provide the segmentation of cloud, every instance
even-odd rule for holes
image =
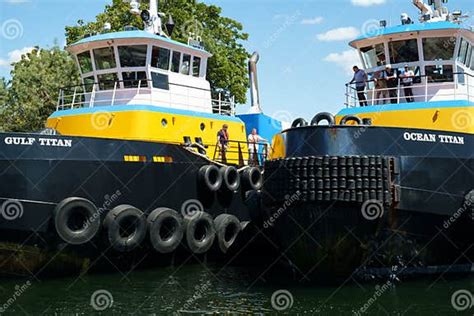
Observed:
[[[11,51],[7,54],[7,58],[5,59],[0,58],[0,66],[5,67],[10,67],[12,63],[19,62],[17,61],[21,60],[22,55],[24,55],[31,52],[34,48],[35,47],[24,47],[24,48]]]
[[[386,0],[351,0],[352,4],[356,6],[361,6],[366,7],[376,5],[386,4]]]
[[[323,59],[324,61],[333,63],[345,71],[348,75],[352,74],[352,66],[360,64],[360,61],[358,52],[354,49],[349,49],[351,50],[347,50],[340,53],[332,53],[327,56]]]
[[[314,25],[321,24],[324,20],[324,18],[320,16],[317,17],[304,19],[301,22],[301,24],[306,25]]]
[[[355,38],[360,35],[360,31],[357,28],[353,27],[341,27],[339,28],[333,29],[323,33],[317,35],[317,39],[321,41],[338,41],[351,40]]]

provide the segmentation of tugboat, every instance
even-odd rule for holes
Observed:
[[[250,161],[247,136],[253,128],[258,128],[262,136],[268,139],[281,130],[281,123],[263,114],[257,104],[256,63],[259,57],[256,53],[250,60],[254,101],[253,114],[235,116],[234,101],[212,100],[210,85],[206,78],[208,59],[212,57],[199,38],[190,38],[187,45],[170,39],[174,25],[169,23],[163,28],[156,0],[150,0],[150,10],[139,12],[136,1],[131,1],[131,12],[142,16],[145,30],[129,28],[119,32],[107,32],[86,37],[66,48],[76,59],[81,75],[82,85],[61,89],[57,109],[48,119],[44,130],[37,133],[0,133],[0,202],[1,208],[0,225],[2,249],[0,269],[2,273],[16,272],[17,267],[32,273],[46,269],[52,260],[36,249],[49,250],[55,260],[64,249],[77,255],[79,264],[83,264],[83,259],[93,263],[101,257],[103,261],[140,261],[145,257],[136,255],[150,250],[162,255],[175,252],[181,244],[192,254],[205,254],[214,246],[225,254],[236,241],[241,231],[252,219],[246,200],[249,192],[260,190],[263,176],[257,162]],[[217,142],[217,134],[225,124],[229,135],[223,142]],[[28,258],[27,247],[42,258]],[[259,161],[266,155],[261,145]]]
[[[360,107],[356,83],[346,84],[346,107],[336,114],[318,113],[309,124],[303,117],[294,121],[292,127],[281,132],[273,139],[273,157],[265,163],[264,186],[262,194],[263,228],[268,228],[284,255],[302,276],[314,280],[362,275],[364,271],[376,271],[382,275],[397,273],[401,275],[471,271],[473,258],[474,169],[474,31],[462,23],[461,11],[450,12],[440,0],[430,1],[429,5],[420,0],[413,0],[421,12],[419,23],[414,23],[406,13],[402,15],[401,25],[389,26],[382,20],[379,28],[361,36],[349,44],[359,52],[367,76],[367,95],[362,94]],[[394,75],[390,84],[386,81],[392,71]]]

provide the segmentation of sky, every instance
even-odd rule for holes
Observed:
[[[345,84],[352,78],[351,69],[353,65],[360,64],[357,53],[347,45],[350,40],[378,25],[380,20],[387,20],[388,25],[399,25],[400,13],[408,13],[415,21],[418,17],[418,11],[412,4],[412,0],[233,0],[201,0],[207,3],[221,6],[224,15],[243,23],[244,31],[250,35],[248,41],[243,43],[249,52],[258,51],[260,55],[258,70],[261,103],[265,113],[278,119],[289,122],[298,117],[303,117],[310,120],[316,113],[324,111],[336,113],[344,107]],[[0,0],[0,76],[9,78],[10,64],[18,59],[33,46],[48,47],[65,44],[64,27],[70,25],[75,25],[77,20],[92,21],[112,0]],[[449,6],[451,10],[460,9],[464,12],[473,11],[473,0],[451,0]],[[244,113],[249,109],[248,104],[239,106],[238,112]]]

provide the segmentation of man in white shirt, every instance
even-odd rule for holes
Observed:
[[[404,85],[404,90],[405,98],[408,103],[414,102],[413,93],[412,89],[413,81],[415,75],[413,71],[411,69],[410,70],[408,65],[405,65],[404,70],[401,75],[402,81],[403,87]]]
[[[254,128],[251,133],[248,137],[249,158],[249,164],[259,164],[259,159],[258,155],[259,151],[259,143],[267,142],[267,140],[258,135],[257,130],[258,129]]]

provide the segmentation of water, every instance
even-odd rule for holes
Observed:
[[[74,315],[86,315],[100,312],[106,315],[172,315],[178,312],[184,315],[273,315],[278,313],[276,309],[285,309],[280,314],[295,315],[352,315],[366,305],[367,311],[364,315],[448,315],[457,313],[451,302],[452,293],[463,289],[472,292],[474,281],[473,276],[454,279],[436,278],[430,280],[403,282],[391,287],[382,281],[371,284],[347,283],[343,286],[325,286],[293,284],[276,278],[268,279],[259,278],[247,268],[196,265],[132,272],[126,275],[120,273],[55,279],[33,280],[29,284],[27,280],[2,280],[0,284],[0,302],[6,310],[5,315]],[[272,296],[276,291],[282,293],[272,306]],[[465,314],[474,314],[474,307]],[[96,298],[91,305],[91,297]],[[15,296],[15,285],[18,292]],[[472,301],[472,295],[467,298]]]

